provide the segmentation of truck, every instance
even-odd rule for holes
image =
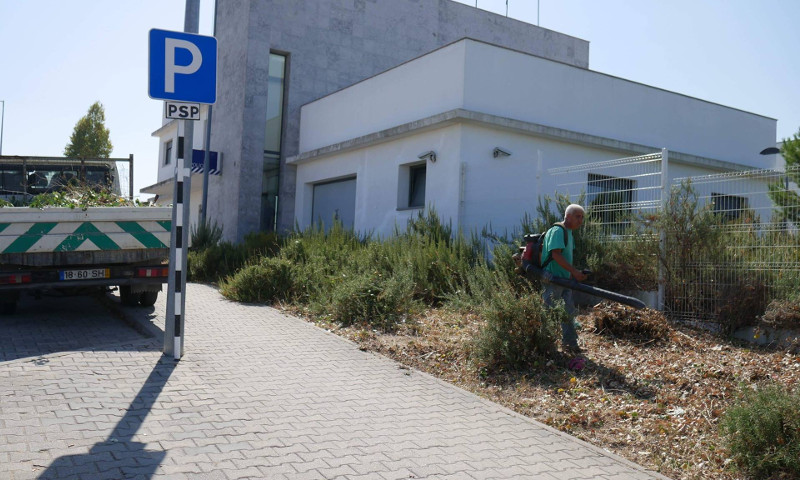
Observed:
[[[43,295],[77,295],[118,288],[121,302],[126,305],[152,306],[168,277],[169,246],[171,227],[171,208],[146,206],[68,208],[64,207],[36,208],[25,206],[5,206],[0,209],[0,313],[11,314],[15,312],[21,295],[30,294],[38,298]],[[56,191],[63,187],[57,180],[69,179],[68,173],[72,172],[76,180],[91,185],[90,179],[118,191],[115,159],[92,160],[52,159],[48,162],[40,157],[0,157],[0,194],[5,201],[11,198],[19,204],[41,191]]]

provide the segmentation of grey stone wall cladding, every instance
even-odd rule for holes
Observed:
[[[212,187],[209,200],[209,216],[224,226],[226,240],[241,241],[247,233],[259,229],[262,154],[264,138],[269,51],[289,53],[282,150],[279,223],[282,230],[294,225],[295,166],[285,165],[285,158],[298,154],[301,106],[326,95],[465,37],[469,37],[588,69],[589,44],[585,41],[449,0],[218,0],[216,34],[219,44],[220,73],[218,101],[214,108],[211,147],[224,153],[225,165],[222,182]]]

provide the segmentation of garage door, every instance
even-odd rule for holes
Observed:
[[[326,232],[332,225],[335,218],[341,221],[344,227],[353,230],[354,224],[356,193],[356,178],[347,179],[318,184],[314,186],[313,194],[312,215],[312,220],[315,224],[320,221],[324,224]]]

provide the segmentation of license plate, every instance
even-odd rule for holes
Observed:
[[[99,269],[66,270],[59,271],[60,280],[65,281],[88,280],[110,278],[110,269],[104,269]]]

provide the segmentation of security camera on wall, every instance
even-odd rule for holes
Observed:
[[[435,163],[437,159],[436,152],[434,151],[429,151],[419,155],[418,158],[422,160],[428,160],[432,163]]]
[[[510,156],[511,154],[512,153],[499,147],[495,147],[493,151],[493,156],[494,158]]]

